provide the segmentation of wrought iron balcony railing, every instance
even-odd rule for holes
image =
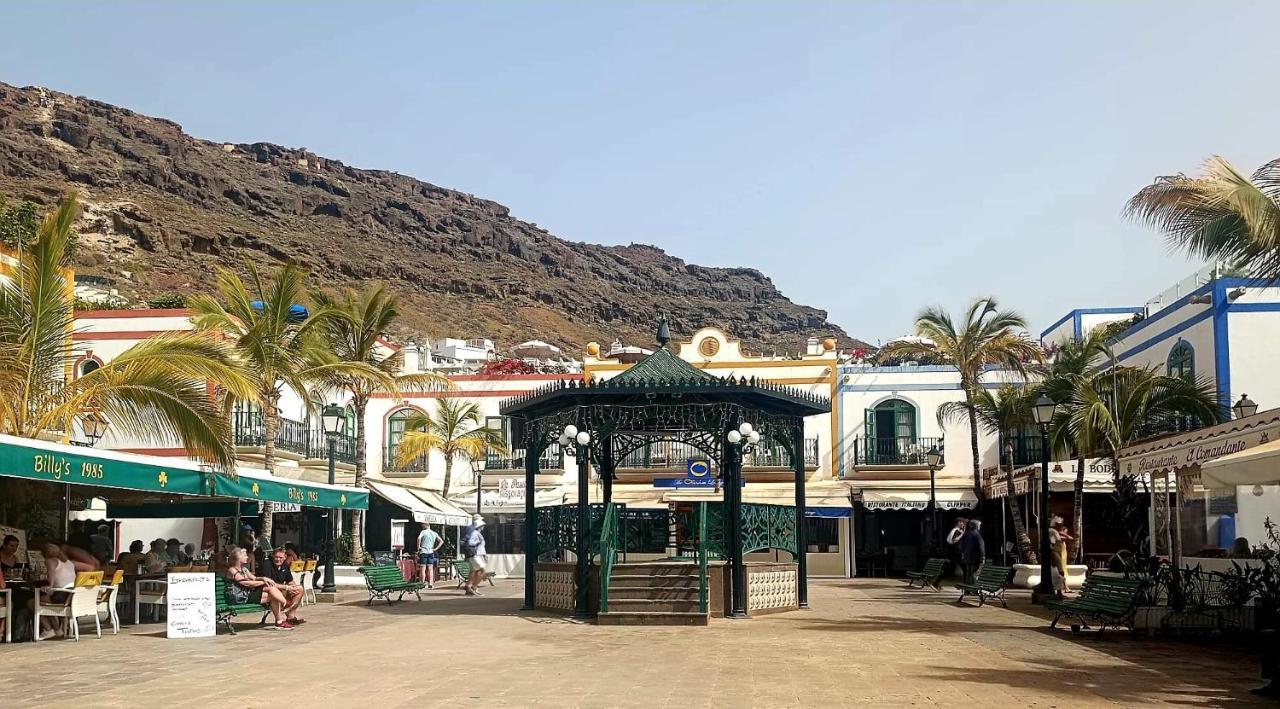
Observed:
[[[420,456],[410,461],[406,464],[402,466],[397,464],[396,458],[398,450],[398,446],[392,445],[383,448],[382,465],[383,472],[428,472],[428,468],[429,460],[427,456]]]
[[[494,453],[487,454],[485,460],[485,470],[524,470],[525,465],[526,453],[525,449],[511,449],[509,455]],[[562,470],[564,465],[562,452],[558,444],[551,444],[539,458],[539,469],[544,471],[551,470]]]
[[[280,450],[291,452],[312,459],[326,458],[328,454],[328,443],[324,431],[317,427],[309,427],[305,422],[281,418],[275,438],[275,445]],[[233,414],[233,443],[238,446],[260,447],[265,445],[265,429],[261,412],[249,410],[235,410]],[[335,460],[346,463],[354,463],[356,458],[355,437],[339,433],[335,449]]]
[[[854,439],[854,465],[913,465],[928,466],[927,453],[935,446],[942,450],[943,439],[936,437],[871,437],[859,436]]]
[[[703,459],[707,457],[703,451],[685,442],[664,439],[652,443],[630,453],[617,463],[617,468],[666,469],[675,468],[684,469],[690,459]],[[761,443],[755,447],[754,451],[744,456],[743,467],[768,467],[791,468],[791,456],[785,448]],[[804,461],[806,466],[814,467],[818,466],[818,438],[805,438],[804,443]]]

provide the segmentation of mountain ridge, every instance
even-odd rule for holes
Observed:
[[[270,143],[219,143],[190,136],[174,121],[39,87],[0,85],[0,193],[46,205],[73,189],[85,203],[76,271],[111,279],[124,294],[137,298],[211,290],[214,265],[243,271],[243,258],[292,259],[309,267],[329,287],[357,286],[367,281],[383,281],[403,299],[404,335],[491,337],[506,346],[537,337],[577,352],[589,340],[649,345],[659,313],[667,315],[678,337],[708,324],[721,327],[753,351],[799,351],[806,336],[835,336],[842,346],[863,345],[828,320],[825,311],[791,302],[756,268],[699,266],[649,244],[601,245],[563,239],[536,225],[516,218],[500,203],[388,170],[355,168],[309,151]]]

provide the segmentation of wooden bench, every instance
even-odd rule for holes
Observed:
[[[985,565],[979,569],[977,576],[972,584],[957,584],[956,588],[962,591],[957,603],[962,603],[967,595],[974,595],[978,597],[980,606],[984,605],[985,601],[989,599],[994,599],[1000,601],[1003,607],[1007,607],[1005,593],[1013,571],[1012,567],[991,565]]]
[[[409,581],[405,579],[398,565],[360,566],[357,571],[365,577],[366,583],[370,596],[367,605],[371,605],[372,601],[378,598],[383,598],[390,603],[394,602],[389,596],[394,593],[398,593],[397,600],[402,600],[405,594],[412,592],[421,601],[420,591],[426,585],[417,581]]]
[[[453,561],[452,564],[454,572],[457,578],[457,589],[465,585],[470,575],[471,567],[469,563],[465,561]],[[496,572],[487,569],[484,575],[484,580],[488,581],[490,586],[494,586],[494,580]]]
[[[230,619],[238,615],[245,615],[260,614],[259,625],[264,624],[270,612],[270,608],[260,603],[251,603],[235,604],[229,603],[226,597],[227,581],[221,574],[215,576],[215,597],[216,601],[215,614],[216,622],[224,623],[233,636],[237,632]]]
[[[1081,625],[1088,629],[1090,620],[1099,624],[1098,633],[1100,637],[1107,627],[1132,627],[1137,600],[1146,582],[1138,578],[1103,576],[1095,573],[1086,580],[1078,596],[1072,599],[1051,601],[1046,604],[1046,608],[1056,613],[1050,627],[1056,627],[1061,618],[1073,618],[1080,622],[1071,626],[1073,632],[1079,632]]]
[[[939,582],[946,568],[946,560],[939,558],[929,558],[920,571],[907,571],[908,588],[913,588],[918,581],[922,589],[927,585],[932,587],[936,590],[940,590]]]

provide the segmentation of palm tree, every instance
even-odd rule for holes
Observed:
[[[1038,391],[1033,387],[1020,388],[1006,383],[993,393],[985,388],[978,391],[971,402],[947,402],[938,408],[938,420],[940,425],[975,418],[983,430],[998,436],[999,448],[1003,454],[1008,466],[1006,477],[1007,493],[1020,558],[1030,564],[1038,563],[1036,551],[1028,535],[1020,502],[1015,493],[1013,475],[1014,467],[1012,438],[1019,429],[1031,421],[1030,405]]]
[[[1220,156],[1214,156],[1205,162],[1205,175],[1197,177],[1182,175],[1160,177],[1129,200],[1125,211],[1128,216],[1163,231],[1170,246],[1198,257],[1223,261],[1248,270],[1253,276],[1271,279],[1280,278],[1280,159],[1265,163],[1248,178]]]
[[[71,433],[75,419],[89,411],[101,416],[124,435],[150,441],[178,438],[189,452],[229,471],[234,470],[235,456],[227,434],[228,424],[208,390],[210,382],[223,391],[246,396],[252,388],[229,346],[202,332],[155,336],[135,345],[97,369],[69,379],[68,366],[75,356],[71,335],[74,327],[73,295],[66,266],[79,208],[75,197],[68,196],[40,224],[34,240],[14,243],[16,264],[0,275],[0,432],[32,438],[54,432]]]
[[[339,361],[363,363],[383,375],[379,378],[337,371],[326,383],[329,389],[346,393],[355,419],[356,446],[355,485],[362,486],[367,471],[365,416],[370,399],[377,393],[389,393],[398,399],[404,391],[424,391],[450,389],[454,386],[448,378],[433,372],[402,373],[404,362],[403,352],[380,344],[380,337],[390,329],[400,314],[398,297],[388,293],[384,285],[378,284],[360,293],[348,291],[336,299],[319,292],[312,297],[319,306],[334,310],[343,316],[331,320],[325,330],[330,347]],[[354,564],[364,558],[363,535],[364,511],[353,511],[351,556]]]
[[[938,307],[925,308],[917,317],[915,324],[916,335],[924,339],[906,339],[889,342],[879,353],[879,357],[895,357],[911,355],[933,355],[956,367],[960,375],[960,384],[965,396],[965,408],[969,421],[974,491],[979,500],[983,499],[978,438],[979,423],[974,403],[976,396],[982,389],[982,376],[986,367],[996,365],[1025,375],[1028,363],[1041,359],[1041,350],[1025,333],[1026,321],[1016,312],[1000,309],[995,297],[985,297],[972,300],[958,325],[949,313]]]
[[[401,467],[433,450],[439,450],[446,460],[443,493],[447,498],[450,489],[452,465],[459,459],[469,461],[485,456],[488,452],[507,453],[506,443],[501,431],[484,426],[479,406],[473,402],[459,401],[449,398],[439,398],[437,402],[435,418],[423,413],[414,413],[406,422],[404,435],[397,449],[396,462]]]
[[[1051,360],[1038,369],[1043,378],[1040,390],[1060,405],[1050,428],[1051,451],[1071,451],[1076,461],[1076,475],[1073,485],[1073,524],[1077,562],[1083,557],[1083,508],[1086,458],[1096,454],[1084,440],[1076,440],[1068,423],[1073,413],[1073,393],[1080,378],[1110,375],[1099,370],[1101,358],[1109,352],[1107,328],[1095,328],[1081,339],[1066,342],[1053,353]]]
[[[1189,418],[1205,425],[1217,424],[1222,414],[1218,391],[1207,381],[1160,374],[1153,368],[1119,367],[1102,375],[1074,377],[1072,391],[1068,403],[1069,416],[1064,424],[1070,437],[1085,450],[1107,457],[1112,461],[1114,481],[1118,496],[1133,486],[1122,485],[1118,456],[1120,450],[1143,438],[1176,429]],[[1135,545],[1146,535],[1142,515],[1132,515],[1138,522],[1130,532]],[[1122,509],[1136,507],[1136,501],[1120,499]]]
[[[253,392],[241,400],[256,401],[262,408],[264,467],[274,473],[276,436],[280,423],[279,403],[284,387],[288,386],[306,401],[310,382],[341,373],[367,373],[368,366],[340,362],[329,349],[322,328],[339,315],[330,308],[321,306],[305,312],[299,308],[304,302],[307,271],[292,263],[283,264],[270,278],[264,278],[253,263],[246,262],[249,278],[248,284],[232,271],[219,268],[217,274],[217,289],[226,306],[207,294],[194,296],[190,302],[197,327],[224,337],[244,363],[253,381]],[[262,516],[262,535],[270,544],[272,529],[272,513],[267,509]]]

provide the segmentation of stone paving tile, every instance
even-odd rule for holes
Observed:
[[[1110,634],[1099,640],[1050,630],[1042,612],[1017,596],[1009,608],[956,606],[954,592],[907,591],[900,582],[877,579],[815,581],[811,586],[811,609],[741,621],[716,620],[707,628],[601,627],[543,614],[519,615],[519,582],[502,582],[483,598],[467,598],[452,590],[437,590],[393,606],[355,602],[306,608],[310,623],[288,634],[242,624],[239,635],[181,641],[165,639],[158,623],[124,630],[121,635],[0,647],[0,707],[81,707],[222,706],[279,708],[282,689],[292,706],[455,707],[934,707],[975,705],[999,707],[1255,706],[1247,688],[1256,684],[1256,657],[1217,639],[1193,642]]]

